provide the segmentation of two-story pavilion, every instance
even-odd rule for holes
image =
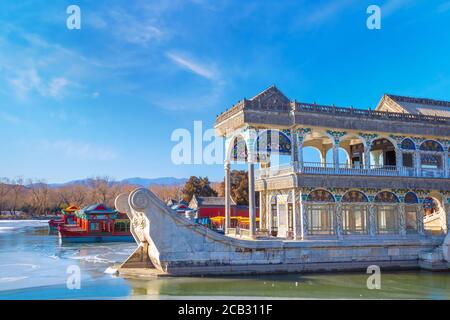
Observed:
[[[374,110],[329,106],[292,101],[275,87],[271,86],[251,99],[243,99],[216,118],[215,128],[217,133],[226,138],[225,180],[226,234],[236,236],[236,229],[230,228],[230,165],[237,162],[248,162],[249,185],[250,229],[245,231],[240,230],[240,235],[252,238],[271,237],[300,240],[309,239],[335,239],[412,238],[425,237],[430,233],[445,234],[449,228],[450,218],[450,168],[449,161],[450,139],[450,102],[385,94]],[[255,193],[259,194],[261,213],[260,223],[256,225],[255,206]],[[312,160],[304,155],[307,149],[317,150],[317,160]],[[290,159],[281,165],[279,159]]]

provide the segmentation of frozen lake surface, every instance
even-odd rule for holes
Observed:
[[[112,265],[124,261],[137,245],[133,243],[90,244],[60,245],[57,235],[48,235],[47,221],[0,221],[0,299],[158,299],[199,298],[211,299],[236,297],[237,299],[250,298],[295,298],[308,299],[312,298],[325,299],[335,298],[342,299],[450,299],[450,272],[434,273],[423,271],[399,272],[382,272],[381,283],[381,290],[369,290],[365,284],[369,275],[365,273],[287,275],[201,278],[163,278],[151,280],[130,280],[120,278],[104,272]],[[79,266],[81,273],[81,289],[69,289],[66,284],[69,275],[66,271],[72,266]]]

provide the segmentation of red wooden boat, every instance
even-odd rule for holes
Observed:
[[[76,211],[76,224],[62,224],[58,225],[58,232],[63,243],[71,242],[76,243],[101,242],[134,242],[134,239],[130,231],[130,222],[126,214],[120,213],[116,210],[108,208],[105,204],[95,204]]]
[[[50,231],[57,231],[59,225],[68,224],[68,225],[75,224],[76,224],[76,211],[80,210],[79,206],[73,205],[72,205],[64,209],[61,210],[62,218],[60,219],[50,219],[48,223]]]

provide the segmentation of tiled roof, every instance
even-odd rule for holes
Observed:
[[[198,206],[225,206],[225,197],[196,197],[198,204]],[[231,198],[231,205],[235,205],[234,201]]]
[[[403,96],[388,94],[387,94],[390,98],[398,102],[417,104],[431,106],[438,106],[450,108],[450,101],[440,100],[430,99],[426,98],[422,98]]]
[[[391,100],[396,105],[389,104],[389,101],[386,102],[389,106],[392,111],[399,112],[404,112],[414,114],[419,114],[431,116],[446,117],[450,117],[450,101],[438,100],[431,99],[425,98],[420,98],[386,94],[380,102],[377,108],[378,110],[385,111],[382,106],[385,100]]]
[[[96,213],[102,214],[106,214],[118,212],[115,210],[110,208],[103,204],[99,203],[95,204],[94,204],[87,207],[82,210],[83,211],[86,213],[93,214],[91,213],[98,214]]]

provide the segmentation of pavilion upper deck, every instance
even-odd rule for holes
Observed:
[[[226,162],[241,161],[252,163],[261,163],[260,169],[255,172],[255,179],[270,179],[294,174],[324,176],[381,177],[398,177],[408,180],[420,178],[447,179],[442,182],[448,187],[450,176],[450,102],[437,100],[389,95],[384,95],[375,110],[367,110],[303,103],[290,100],[273,86],[251,99],[245,99],[217,117],[215,128],[219,134],[224,135],[227,139]],[[290,162],[281,166],[273,154],[290,156]],[[307,148],[315,149],[318,155],[313,159],[305,153]]]
[[[278,128],[283,129],[306,126],[318,126],[328,128],[347,130],[358,130],[382,132],[393,134],[406,134],[436,136],[450,136],[450,102],[437,100],[413,98],[388,95],[383,97],[375,110],[333,106],[299,102],[290,100],[274,86],[272,86],[251,99],[244,99],[216,117],[215,128],[220,135],[225,135],[231,131],[247,126],[258,128]],[[424,106],[412,109],[411,105]]]

